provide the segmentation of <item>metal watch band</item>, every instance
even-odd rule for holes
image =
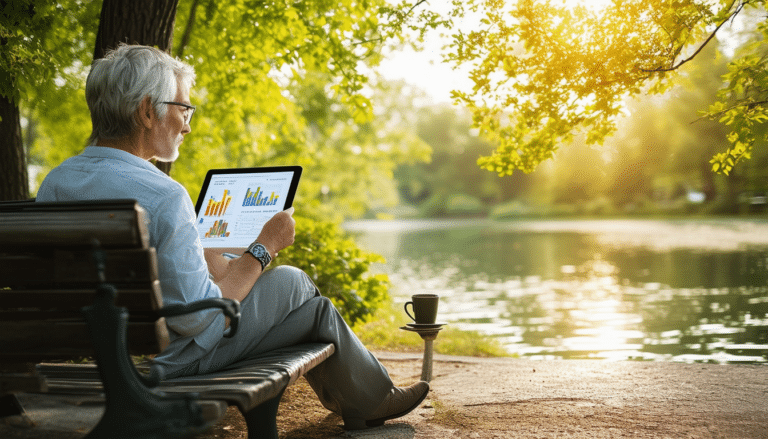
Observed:
[[[247,252],[253,256],[259,261],[261,265],[263,270],[268,266],[272,259],[270,253],[262,243],[254,242],[248,247]]]

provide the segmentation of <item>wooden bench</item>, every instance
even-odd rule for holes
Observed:
[[[22,409],[13,394],[23,392],[104,392],[105,414],[87,438],[167,438],[189,437],[207,429],[223,416],[228,405],[236,405],[245,417],[250,438],[277,438],[276,415],[281,396],[288,385],[334,353],[333,344],[311,343],[287,347],[234,364],[219,372],[165,380],[161,366],[152,363],[145,372],[137,369],[129,355],[157,354],[168,344],[168,332],[163,318],[215,307],[230,317],[231,324],[227,336],[236,331],[240,316],[238,302],[224,299],[209,299],[185,306],[163,306],[158,279],[155,250],[149,246],[145,211],[133,200],[105,200],[99,201],[58,203],[0,202],[0,416],[16,414]],[[61,361],[93,356],[97,364],[68,364]]]

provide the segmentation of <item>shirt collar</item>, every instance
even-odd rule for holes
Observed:
[[[116,148],[97,146],[88,146],[81,154],[82,156],[94,158],[104,158],[117,160],[129,163],[129,164],[161,174],[166,175],[150,162],[128,152]]]

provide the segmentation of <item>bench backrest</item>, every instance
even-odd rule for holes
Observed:
[[[130,314],[128,340],[131,354],[147,354],[159,352],[167,335],[164,322],[154,312],[162,303],[157,273],[155,250],[149,246],[146,212],[133,200],[105,200],[101,201],[42,203],[28,202],[0,203],[0,364],[48,361],[90,356],[94,353],[80,308],[93,303],[95,288],[99,281],[93,254],[95,238],[106,255],[106,280],[117,288],[117,305],[128,308]]]

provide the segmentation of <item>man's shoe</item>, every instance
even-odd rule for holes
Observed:
[[[383,425],[385,421],[403,416],[415,409],[426,397],[430,388],[428,383],[424,381],[420,381],[408,387],[394,387],[386,397],[379,407],[371,414],[368,420],[356,418],[343,418],[344,422],[344,428],[347,430],[355,430],[379,426]]]

